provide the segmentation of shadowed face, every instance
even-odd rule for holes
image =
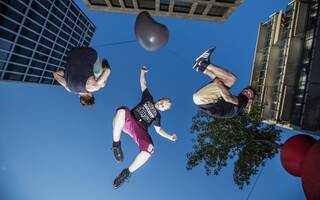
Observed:
[[[245,88],[241,93],[247,97],[249,101],[250,99],[252,101],[254,97],[254,93],[253,90],[249,89],[250,88]]]
[[[164,111],[170,109],[171,105],[171,100],[169,99],[162,99],[158,100],[155,104],[156,108],[161,111]]]

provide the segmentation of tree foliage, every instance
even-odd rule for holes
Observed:
[[[258,172],[261,166],[264,166],[267,159],[272,159],[278,152],[281,145],[279,145],[281,130],[277,129],[274,125],[263,124],[260,112],[262,110],[258,107],[254,106],[253,111],[231,119],[215,119],[201,111],[200,111],[193,117],[191,130],[196,136],[193,140],[193,147],[192,152],[187,153],[187,159],[188,159],[186,168],[190,170],[202,163],[204,164],[205,172],[208,175],[213,174],[218,176],[222,168],[227,166],[228,160],[234,161],[234,171],[233,178],[235,183],[241,190],[246,185],[250,185],[250,178]]]

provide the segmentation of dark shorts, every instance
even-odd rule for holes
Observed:
[[[141,124],[137,121],[136,120],[133,115],[130,111],[128,107],[122,106],[124,107],[120,107],[116,110],[122,109],[125,110],[125,121],[124,128],[121,130],[130,136],[136,143],[141,151],[145,151],[151,154],[155,153],[154,152],[154,148],[153,143],[151,136],[148,133],[146,128],[144,128],[142,124]]]

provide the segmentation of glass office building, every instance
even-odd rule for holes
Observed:
[[[64,69],[67,53],[71,48],[79,46],[88,46],[95,30],[95,26],[72,0],[0,0],[0,81],[17,81],[46,84],[58,84],[53,78],[52,72]]]

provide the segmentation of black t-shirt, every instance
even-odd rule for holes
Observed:
[[[243,111],[247,104],[248,100],[244,95],[239,94],[237,97],[238,99],[238,105],[227,102],[221,97],[216,103],[207,104],[203,105],[199,105],[199,108],[211,116],[217,118],[232,118],[236,116],[239,113],[243,112]]]
[[[142,93],[142,98],[138,105],[135,106],[131,111],[133,114],[136,120],[143,124],[145,128],[148,128],[153,122],[153,125],[158,126],[160,126],[161,125],[160,120],[161,120],[161,116],[158,110],[155,108],[154,103],[153,97],[151,95],[148,89],[145,89]]]

